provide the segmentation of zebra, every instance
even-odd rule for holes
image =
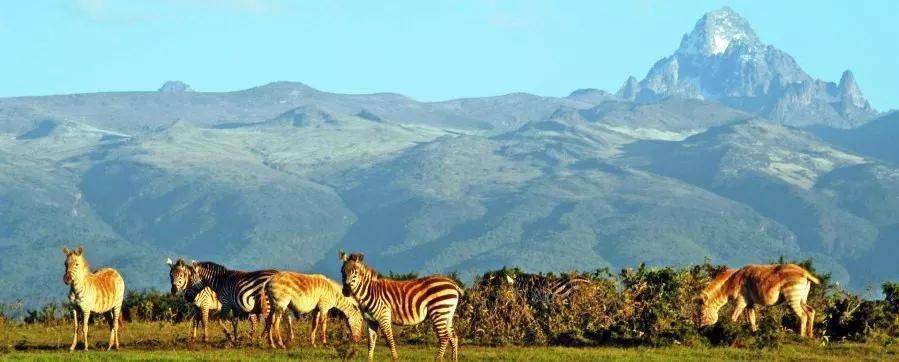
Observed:
[[[347,254],[340,250],[339,257],[343,263],[342,268],[343,292],[345,296],[351,296],[357,300],[365,318],[368,322],[368,359],[373,360],[378,328],[382,331],[390,349],[392,360],[397,360],[396,344],[392,332],[392,324],[403,325],[415,325],[427,319],[431,320],[440,343],[436,358],[441,361],[448,345],[451,345],[453,361],[458,361],[458,339],[453,327],[453,315],[463,293],[462,289],[450,278],[437,275],[403,281],[379,278],[378,273],[363,262],[364,255],[360,253]]]
[[[727,269],[714,278],[696,299],[701,305],[701,317],[700,326],[708,326],[716,323],[718,319],[718,311],[731,300],[736,302],[731,318],[734,323],[748,306],[748,317],[752,331],[757,331],[756,317],[758,307],[775,305],[782,301],[789,305],[800,321],[800,337],[813,337],[815,310],[807,304],[807,297],[812,284],[820,284],[819,280],[805,269],[795,264],[772,264],[770,265],[748,265],[738,270]]]
[[[199,325],[203,326],[202,339],[203,342],[207,342],[207,337],[208,333],[207,328],[210,312],[216,313],[221,311],[222,305],[214,291],[210,288],[203,285],[202,280],[182,258],[175,262],[167,258],[167,263],[170,267],[170,277],[173,287],[172,292],[173,297],[179,291],[174,286],[177,285],[187,285],[178,289],[184,289],[184,299],[195,307],[192,319],[191,343],[196,339]],[[228,331],[221,319],[217,320],[228,337]]]
[[[185,266],[176,269],[171,272],[178,275],[171,278],[173,294],[185,289],[191,272],[196,273],[204,287],[209,287],[215,292],[222,307],[219,313],[224,316],[231,312],[232,334],[227,336],[236,343],[238,339],[238,321],[240,317],[247,316],[251,319],[251,334],[255,333],[256,315],[268,315],[268,305],[264,291],[265,285],[277,271],[273,270],[263,270],[248,272],[236,270],[230,270],[223,266],[212,262],[192,262],[189,269]]]
[[[512,286],[518,295],[533,306],[552,306],[554,301],[566,301],[571,294],[585,285],[591,284],[589,280],[584,278],[563,276],[563,277],[548,276],[536,274],[521,273],[516,270],[503,269],[495,272],[486,273],[481,279],[479,285],[496,287],[506,284]]]
[[[69,299],[73,307],[74,332],[73,341],[69,349],[74,352],[78,339],[79,324],[81,325],[85,351],[89,350],[88,333],[90,313],[110,313],[110,333],[108,351],[112,348],[119,349],[119,328],[124,325],[122,310],[125,288],[124,280],[116,270],[111,268],[102,268],[92,273],[83,252],[83,248],[80,246],[73,251],[64,246],[63,251],[66,257],[65,264],[66,269],[63,279],[64,283],[70,286]],[[79,311],[80,317],[82,323],[79,323]]]
[[[327,327],[328,312],[334,307],[342,312],[351,331],[354,343],[361,340],[364,324],[364,319],[355,299],[343,295],[341,286],[332,280],[320,274],[310,275],[284,271],[274,275],[266,286],[266,294],[270,302],[271,308],[265,328],[271,348],[276,348],[275,341],[275,336],[277,332],[278,347],[285,348],[281,337],[280,324],[281,316],[288,308],[298,314],[313,311],[313,319],[310,337],[312,346],[316,345],[316,333],[320,331],[322,345],[327,343],[326,331]],[[289,340],[293,340],[293,329],[289,322],[290,336]]]

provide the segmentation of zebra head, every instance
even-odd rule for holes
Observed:
[[[63,248],[63,251],[66,256],[65,266],[66,270],[63,279],[64,283],[68,285],[77,279],[78,280],[82,279],[89,271],[89,267],[86,260],[83,255],[83,248],[79,246],[76,250],[71,250],[66,247]]]
[[[488,272],[483,275],[480,281],[480,285],[483,286],[500,287],[505,284],[506,285],[513,286],[515,283],[517,275],[517,270],[507,269],[505,268],[495,271]]]
[[[700,313],[700,327],[704,327],[714,325],[718,320],[718,312],[723,305],[718,304],[716,300],[705,295],[697,297],[693,300],[699,305]]]
[[[173,262],[170,258],[166,260],[170,268],[171,293],[173,296],[186,289],[187,286],[190,279],[191,271],[185,260],[179,258],[177,262]]]
[[[347,298],[352,296],[371,280],[373,272],[363,263],[364,255],[360,253],[347,254],[340,250],[339,256],[343,264],[341,271],[343,284],[343,293]]]
[[[718,272],[709,283],[694,300],[699,306],[700,312],[700,327],[708,326],[717,323],[719,310],[727,303],[727,292],[725,284],[735,273],[736,269],[727,268]]]

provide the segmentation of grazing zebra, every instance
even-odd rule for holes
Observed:
[[[571,277],[558,277],[514,272],[509,270],[504,269],[499,271],[487,273],[480,281],[480,286],[492,286],[496,287],[505,284],[511,285],[518,294],[531,305],[551,305],[554,300],[562,301],[567,299],[572,293],[584,285],[590,284],[589,280],[583,278]]]
[[[182,259],[172,263],[171,259],[167,259],[167,263],[170,267],[170,277],[173,286],[172,291],[172,295],[176,295],[179,289],[184,289],[184,299],[195,306],[194,311],[192,324],[191,343],[196,339],[199,325],[202,325],[202,341],[207,343],[207,337],[208,333],[207,328],[210,312],[216,313],[221,311],[222,305],[216,294],[211,288],[204,286],[198,274]],[[225,332],[227,337],[228,332],[220,318],[218,321]],[[175,285],[183,286],[175,289]]]
[[[185,266],[171,270],[177,275],[172,277],[172,292],[176,293],[186,288],[190,273],[196,273],[201,280],[203,286],[211,288],[215,293],[222,306],[220,314],[224,316],[231,312],[232,334],[227,337],[237,343],[238,337],[238,321],[240,317],[249,316],[252,323],[251,335],[255,330],[256,319],[254,315],[268,315],[268,306],[264,290],[265,285],[276,272],[275,270],[264,270],[248,272],[234,270],[230,270],[223,266],[212,262],[192,262],[189,269]]]
[[[697,299],[701,304],[701,326],[707,326],[716,323],[718,319],[718,311],[731,300],[736,302],[731,318],[733,322],[737,320],[745,308],[749,308],[748,317],[753,331],[757,331],[756,318],[759,307],[775,305],[782,301],[787,304],[800,319],[800,335],[804,337],[813,337],[813,330],[815,311],[806,302],[812,283],[819,285],[820,281],[806,270],[796,264],[777,264],[773,265],[748,265],[738,270],[728,269],[717,276],[703,291]]]
[[[266,293],[270,302],[271,308],[265,328],[271,347],[275,348],[275,336],[277,332],[278,347],[285,348],[281,337],[280,324],[281,315],[289,309],[298,314],[314,311],[312,326],[310,337],[312,346],[316,345],[316,334],[319,330],[323,345],[327,343],[327,326],[328,312],[333,308],[339,309],[346,318],[355,343],[362,339],[364,320],[362,314],[355,299],[343,295],[341,286],[335,282],[322,275],[309,275],[292,272],[280,272],[272,276],[266,287]],[[293,329],[289,322],[290,337],[289,341],[293,339]]]
[[[460,287],[450,278],[436,275],[417,279],[399,281],[379,278],[377,272],[363,263],[364,256],[360,254],[347,255],[342,250],[339,255],[342,262],[343,293],[356,299],[368,323],[369,330],[368,353],[369,360],[373,360],[378,328],[384,333],[390,350],[392,360],[397,360],[396,344],[392,332],[392,324],[403,325],[415,325],[427,319],[431,320],[440,343],[436,358],[441,361],[448,345],[451,345],[453,361],[458,360],[458,340],[453,328],[453,315],[463,293]]]
[[[98,313],[111,312],[110,325],[110,333],[108,350],[112,348],[119,349],[119,327],[125,325],[122,316],[122,306],[125,288],[124,280],[116,270],[111,268],[102,268],[93,273],[90,272],[89,264],[83,254],[83,249],[80,245],[76,250],[72,251],[64,246],[63,251],[66,257],[65,265],[66,269],[63,280],[65,284],[70,286],[69,300],[73,304],[74,334],[73,341],[70,347],[70,351],[75,350],[77,343],[79,326],[81,324],[85,351],[89,349],[88,334],[89,319],[91,312]],[[79,311],[81,315],[81,323],[79,323]]]

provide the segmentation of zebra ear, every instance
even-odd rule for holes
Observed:
[[[77,249],[74,252],[75,255],[82,255],[83,253],[83,248],[80,244]]]
[[[356,256],[356,260],[360,262],[362,262],[364,258],[364,254],[361,253],[357,253]]]
[[[68,247],[64,246],[63,249],[63,253],[67,256],[71,254],[72,252]]]
[[[339,251],[339,256],[340,260],[344,262],[348,261],[348,257],[346,253],[342,250]]]
[[[167,258],[166,261],[167,265],[172,266],[174,263],[171,258]]]

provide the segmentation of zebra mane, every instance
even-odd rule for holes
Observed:
[[[230,271],[227,267],[223,266],[223,265],[208,261],[202,262],[194,262],[194,267],[198,267],[211,274],[219,274],[224,273]]]
[[[726,285],[736,271],[735,269],[725,269],[717,274],[701,293],[701,297],[705,300],[712,301],[719,299],[728,292]]]
[[[363,269],[370,273],[372,281],[376,281],[380,279],[380,274],[373,268],[365,263],[359,262],[359,264],[363,266]]]

